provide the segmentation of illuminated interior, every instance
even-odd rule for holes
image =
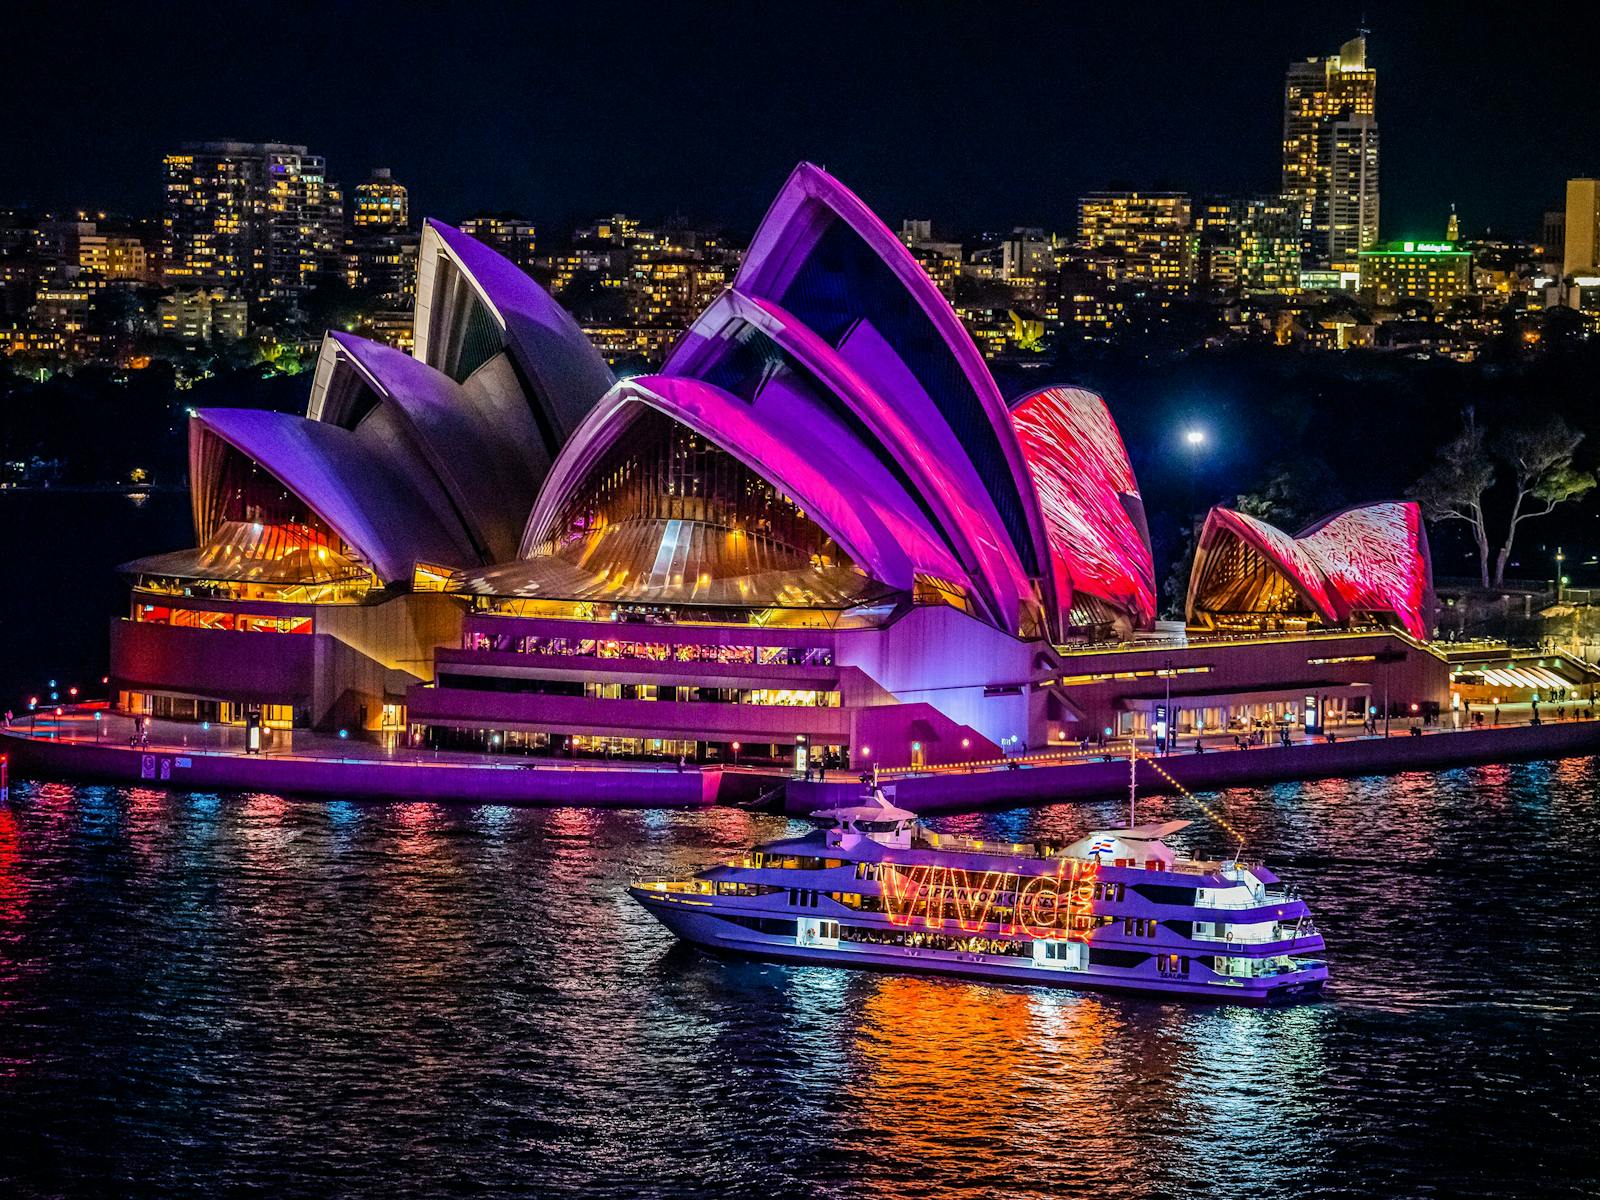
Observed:
[[[526,560],[459,574],[457,590],[511,600],[662,606],[733,610],[844,609],[889,594],[854,565],[831,538],[789,498],[744,464],[693,431],[652,410],[640,410],[627,434],[604,453],[543,531],[535,554]],[[531,612],[496,604],[497,611]]]
[[[1304,628],[1322,621],[1281,568],[1258,549],[1241,539],[1229,538],[1198,562],[1189,619],[1191,625],[1228,630],[1254,630],[1268,628]]]

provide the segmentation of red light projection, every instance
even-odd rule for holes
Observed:
[[[1199,543],[1204,550],[1228,534],[1257,549],[1264,557],[1277,566],[1318,616],[1330,622],[1340,619],[1338,609],[1320,565],[1314,555],[1294,538],[1266,522],[1232,510],[1218,507],[1210,511]]]
[[[1079,388],[1047,388],[1029,395],[1014,406],[1011,418],[1037,493],[1046,534],[1057,603],[1064,625],[1076,593],[1091,595],[1122,613],[1134,628],[1149,628],[1155,617],[1154,570],[1137,482],[1120,435],[1101,397]]]
[[[1413,637],[1427,637],[1430,579],[1429,559],[1419,506],[1411,501],[1369,505],[1345,510],[1320,521],[1295,539],[1316,559],[1347,612],[1392,612]]]
[[[1431,569],[1420,509],[1414,502],[1388,502],[1348,508],[1325,518],[1293,537],[1258,519],[1224,508],[1211,509],[1202,532],[1190,586],[1189,617],[1192,624],[1197,611],[1216,607],[1239,613],[1257,604],[1277,603],[1275,588],[1242,568],[1229,554],[1244,546],[1267,561],[1316,617],[1329,623],[1343,622],[1358,614],[1391,614],[1405,631],[1417,638],[1427,637],[1432,598]]]
[[[1073,860],[1061,860],[1057,873],[1028,876],[994,871],[979,873],[960,868],[926,865],[904,868],[884,865],[880,878],[882,904],[892,926],[908,927],[919,919],[928,930],[941,930],[953,912],[958,928],[972,934],[984,929],[994,908],[1010,908],[1011,918],[997,922],[1002,936],[1026,935],[1031,938],[1088,941],[1093,887],[1100,862]]]

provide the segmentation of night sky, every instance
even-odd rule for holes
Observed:
[[[327,156],[331,176],[351,187],[381,164],[412,188],[414,213],[456,218],[482,208],[516,208],[548,226],[624,208],[652,220],[676,213],[747,233],[793,163],[805,157],[828,166],[890,221],[922,214],[966,232],[1033,223],[1070,231],[1078,193],[1105,186],[1175,187],[1196,192],[1276,190],[1283,72],[1290,59],[1334,52],[1362,20],[1360,3],[877,3],[734,3],[407,4],[11,4],[0,19],[0,203],[150,212],[158,205],[160,155],[186,138],[301,141]],[[1595,88],[1600,6],[1586,1],[1366,5],[1370,62],[1378,68],[1384,236],[1441,236],[1449,203],[1459,204],[1465,233],[1531,234],[1568,175],[1600,172],[1600,105]]]

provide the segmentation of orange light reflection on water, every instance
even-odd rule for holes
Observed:
[[[1123,1016],[1117,1006],[1078,993],[996,988],[978,984],[911,977],[879,979],[865,1001],[854,1044],[858,1075],[853,1082],[866,1135],[877,1145],[893,1144],[892,1164],[923,1164],[931,1176],[941,1176],[959,1161],[976,1174],[993,1168],[997,1179],[1030,1177],[1033,1171],[1063,1169],[1070,1159],[1073,1177],[1118,1175],[1138,1168],[1125,1154],[1126,1132],[1117,1128],[1116,1097],[1132,1087],[1146,1093],[1165,1085],[1164,1048],[1131,1063],[1126,1059]]]

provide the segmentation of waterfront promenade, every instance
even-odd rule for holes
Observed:
[[[13,720],[0,738],[14,775],[45,779],[82,779],[192,790],[274,791],[311,796],[388,798],[584,807],[693,807],[748,800],[780,791],[785,810],[805,813],[856,795],[861,787],[850,771],[802,781],[781,770],[462,753],[356,740],[300,730],[258,754],[244,753],[241,730],[152,720],[147,743],[134,744],[134,720],[92,705]],[[1141,791],[1202,790],[1332,776],[1372,775],[1482,763],[1600,754],[1600,721],[1585,716],[1532,722],[1528,706],[1507,706],[1499,724],[1462,729],[1393,724],[1390,737],[1338,731],[1333,742],[1296,736],[1289,744],[1238,747],[1232,734],[1209,736],[1198,754],[1192,737],[1137,769]],[[901,804],[927,814],[1117,795],[1127,789],[1126,742],[1098,748],[1064,748],[989,766],[884,771]],[[1149,743],[1140,745],[1141,756],[1153,754]]]

